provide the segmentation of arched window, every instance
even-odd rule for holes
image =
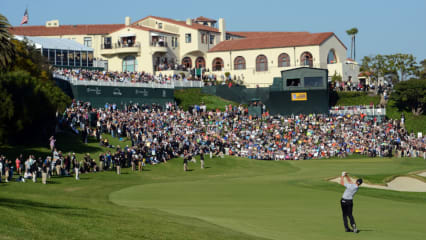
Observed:
[[[184,57],[182,61],[182,65],[186,68],[192,68],[192,61],[190,57]]]
[[[258,57],[257,55],[256,62],[256,71],[268,71],[268,66],[267,57],[264,55],[259,55]]]
[[[212,67],[213,71],[221,71],[224,65],[223,60],[220,58],[215,58],[212,63]]]
[[[205,59],[202,57],[198,57],[196,60],[196,67],[197,69],[201,68],[205,68]]]
[[[288,54],[284,53],[283,53],[279,55],[278,60],[278,67],[289,67],[290,65],[290,58]]]
[[[127,56],[123,59],[122,66],[123,72],[135,72],[135,71],[137,68],[137,64],[136,57],[134,56]]]
[[[239,56],[234,59],[234,69],[237,70],[241,70],[246,69],[246,65],[244,57],[240,56]]]
[[[311,53],[309,52],[306,52],[302,53],[302,54],[300,58],[300,62],[301,64],[299,65],[313,67],[313,58]]]
[[[327,59],[327,64],[332,64],[337,63],[337,59],[336,57],[335,50],[333,49],[331,49],[328,54]]]

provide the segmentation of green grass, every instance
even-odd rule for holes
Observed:
[[[338,92],[338,97],[336,105],[339,106],[346,106],[365,105],[369,105],[372,103],[376,105],[380,103],[380,96],[368,96],[368,94],[363,92]]]
[[[426,134],[426,115],[415,116],[411,111],[403,110],[399,110],[396,105],[395,107],[395,102],[391,100],[389,100],[389,101],[386,108],[386,114],[388,118],[396,119],[400,119],[401,118],[401,114],[404,113],[405,119],[405,126],[408,131],[411,132],[417,133],[418,132],[423,132],[423,134]]]
[[[191,106],[204,102],[208,110],[213,110],[220,109],[222,112],[225,108],[225,106],[232,105],[237,105],[239,104],[213,95],[203,94],[199,88],[194,88],[192,89],[186,89],[176,90],[174,94],[175,98],[181,107],[186,110]]]
[[[423,239],[426,234],[424,226],[424,214],[426,210],[426,193],[411,193],[361,188],[355,198],[354,215],[361,231],[358,235],[343,232],[339,202],[343,187],[325,180],[339,175],[341,171],[346,171],[355,176],[361,176],[371,182],[380,182],[394,175],[405,175],[415,171],[426,170],[426,161],[420,159],[370,158],[296,161],[260,161],[230,157],[224,158],[206,158],[206,170],[199,169],[199,162],[189,164],[192,171],[183,172],[182,159],[174,159],[165,164],[149,166],[141,173],[132,173],[127,169],[119,176],[111,172],[84,174],[78,182],[71,178],[52,178],[48,185],[30,182],[0,184],[0,239],[229,239],[321,239]],[[59,149],[71,149],[83,155],[88,150],[93,155],[105,150],[93,141],[84,146],[71,135],[58,136]],[[21,151],[2,148],[10,155]],[[127,144],[112,138],[113,144]],[[43,148],[38,147],[38,152],[48,152]]]

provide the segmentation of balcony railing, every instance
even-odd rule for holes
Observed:
[[[105,44],[101,44],[101,49],[114,49],[131,48],[140,48],[140,44],[139,42],[135,42],[133,43],[128,44],[120,43],[109,44],[103,43]]]
[[[153,47],[168,47],[168,46],[167,42],[161,42],[163,41],[155,42],[151,41],[150,45]]]

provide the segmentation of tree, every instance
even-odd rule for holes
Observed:
[[[425,59],[421,61],[416,73],[416,76],[421,79],[426,79],[426,59]]]
[[[372,80],[377,80],[377,76],[374,71],[373,73],[372,65],[373,59],[375,57],[369,56],[364,56],[364,58],[362,60],[360,67],[360,75],[365,76],[370,76]]]
[[[370,66],[371,68],[372,57],[368,56],[364,56],[364,58],[362,60],[360,67],[360,72],[367,72],[371,71]]]
[[[407,76],[415,75],[418,71],[417,72],[418,67],[415,60],[414,56],[411,54],[406,54],[396,53],[398,54],[385,55],[365,56],[362,60],[360,68],[360,72],[368,72],[371,74],[372,78],[376,80],[381,77],[389,76],[396,80],[396,82],[405,80]]]
[[[3,71],[8,68],[9,64],[13,61],[15,55],[15,51],[14,46],[11,40],[12,39],[12,35],[10,34],[9,29],[11,26],[8,21],[6,17],[4,15],[0,14],[0,72]]]
[[[355,37],[358,32],[358,29],[354,27],[355,28],[352,28],[346,31],[346,32],[350,37],[351,35],[351,55],[350,57],[355,60],[356,60],[355,43]]]
[[[30,44],[26,41],[13,40],[12,41],[15,46],[15,61],[11,64],[10,69],[12,71],[18,71],[23,70],[29,72],[31,76],[36,77],[41,80],[46,82],[52,80],[51,76],[50,67],[45,57],[40,54],[40,50],[35,48],[34,45]]]
[[[362,59],[362,63],[360,69],[361,72],[369,72],[372,79],[377,80],[381,76],[383,77],[388,71],[386,64],[386,60],[384,56],[379,54],[380,55],[372,56],[366,56]]]
[[[331,81],[334,83],[337,82],[341,82],[342,80],[342,76],[335,71],[334,75],[331,77]]]
[[[415,57],[411,54],[406,54],[396,53],[398,54],[387,55],[385,56],[387,64],[387,70],[389,73],[393,73],[397,75],[400,81],[404,81],[406,76],[415,75],[417,71],[418,67],[416,63]]]
[[[22,71],[15,71],[0,74],[0,94],[2,94],[0,104],[0,142],[5,143],[29,143],[38,140],[47,139],[54,131],[56,124],[56,112],[64,111],[67,105],[71,103],[71,99],[56,86],[51,81],[45,82],[37,78],[31,76],[28,72]]]
[[[14,61],[10,63],[6,71],[0,72],[0,143],[27,143],[39,140],[45,140],[54,132],[56,124],[56,112],[62,112],[71,103],[71,99],[57,86],[51,78],[48,65],[38,50],[25,42],[13,40],[12,42],[15,47],[15,57]]]
[[[395,101],[399,109],[407,109],[411,110],[414,115],[418,115],[423,114],[426,106],[426,79],[411,79],[407,81],[402,81],[396,84],[393,92],[390,98]]]

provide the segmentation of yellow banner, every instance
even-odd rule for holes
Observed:
[[[298,93],[291,93],[291,100],[294,101],[307,101],[307,93],[305,92],[300,92]]]

